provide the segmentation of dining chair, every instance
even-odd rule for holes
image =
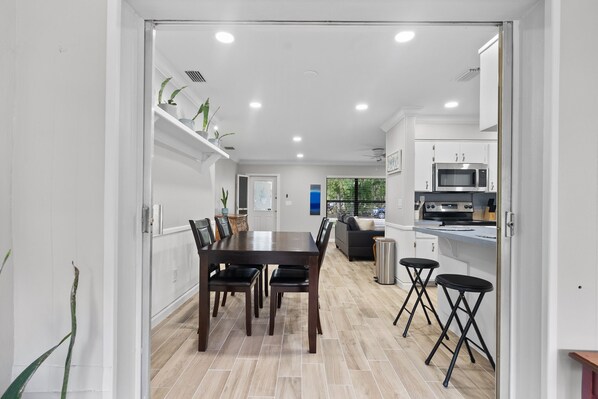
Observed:
[[[263,300],[264,292],[266,297],[268,296],[268,265],[260,264],[252,264],[246,265],[233,264],[225,266],[228,268],[249,267],[257,269],[260,273],[258,278],[259,298],[259,307],[263,309]],[[229,220],[227,216],[215,216],[216,226],[221,239],[225,238],[233,234],[232,228]],[[222,306],[225,306],[226,296],[223,299]]]
[[[318,231],[316,240],[316,244],[319,248],[319,244],[322,238],[322,234],[324,229],[325,224],[330,220],[326,217],[323,217]],[[279,270],[280,269],[305,269],[308,268],[304,265],[278,265]]]
[[[221,270],[219,266],[210,264],[209,269],[210,273],[208,283],[208,290],[215,293],[214,307],[212,316],[216,317],[218,312],[220,292],[244,292],[246,305],[246,334],[251,337],[251,289],[254,288],[254,313],[256,318],[259,317],[258,300],[258,290],[255,283],[258,281],[259,272],[257,269],[249,267],[229,268]],[[215,241],[209,218],[197,220],[189,220],[194,237],[198,252],[203,247],[213,244]]]
[[[271,292],[270,305],[269,335],[273,335],[274,329],[274,322],[277,308],[281,306],[282,293],[287,292],[309,292],[309,269],[303,268],[285,268],[281,269],[277,268],[272,274],[270,281]],[[328,220],[322,224],[324,225],[321,239],[318,245],[319,254],[318,259],[318,269],[320,271],[324,260],[332,228],[333,223]],[[318,304],[317,327],[318,333],[322,334],[319,312],[319,306]]]

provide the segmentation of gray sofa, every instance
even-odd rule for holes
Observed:
[[[378,236],[384,236],[384,231],[368,230],[361,230],[353,216],[343,215],[338,218],[335,227],[335,245],[339,249],[348,257],[349,261],[353,261],[354,258],[373,259],[373,246],[374,242],[373,237]]]

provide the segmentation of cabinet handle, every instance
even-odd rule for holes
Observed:
[[[436,251],[435,250],[435,243],[432,243],[432,252]]]
[[[491,190],[494,190],[494,182],[491,182]]]
[[[458,162],[458,153],[455,153],[455,162]]]
[[[462,161],[465,162],[465,153],[462,153]]]
[[[428,181],[426,181],[426,186],[425,187],[427,191],[429,185]]]

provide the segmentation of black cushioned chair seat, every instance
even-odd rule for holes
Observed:
[[[257,269],[261,271],[264,269],[264,265],[262,264],[250,264],[244,265],[246,264],[240,265],[231,264],[226,268],[252,268]]]
[[[230,268],[217,272],[210,280],[210,285],[217,286],[225,286],[229,285],[242,286],[250,286],[259,275],[259,271],[257,269],[250,267],[240,267],[236,268]]]
[[[443,286],[460,291],[473,292],[488,292],[493,290],[493,284],[486,280],[466,275],[448,274],[441,274],[436,276],[436,283]]]
[[[272,274],[270,281],[270,286],[308,286],[309,284],[308,276],[309,274],[308,270],[304,269],[276,269]]]
[[[431,269],[439,267],[439,263],[434,260],[423,258],[402,258],[399,263],[404,266],[410,267],[427,269]]]

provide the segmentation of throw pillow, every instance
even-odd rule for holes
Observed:
[[[373,230],[374,228],[374,221],[371,219],[367,219],[355,218],[356,221],[361,231],[362,230]]]

